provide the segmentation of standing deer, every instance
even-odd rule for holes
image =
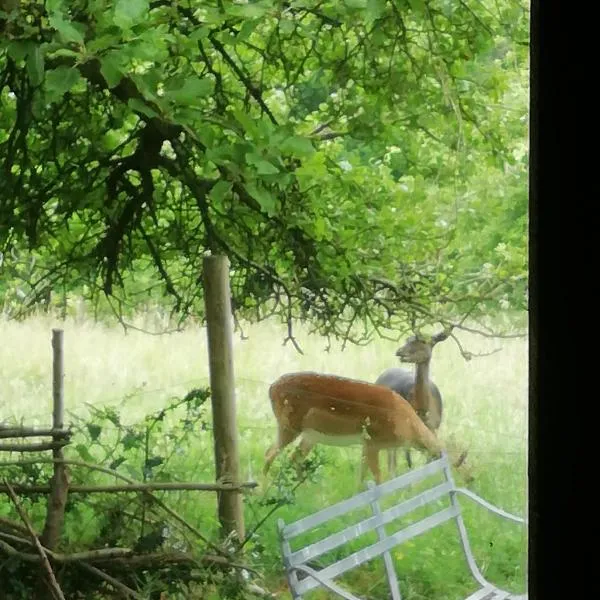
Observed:
[[[270,386],[269,394],[278,429],[277,441],[266,451],[263,473],[267,474],[271,464],[278,454],[301,435],[301,440],[297,451],[300,457],[306,456],[316,443],[341,446],[363,444],[363,459],[373,474],[377,483],[381,482],[378,454],[381,449],[409,446],[425,450],[433,456],[439,456],[443,448],[436,436],[425,425],[408,401],[387,387],[342,377],[306,372],[285,374]]]
[[[399,368],[390,368],[383,372],[377,379],[375,383],[379,385],[385,385],[408,400],[429,429],[436,433],[440,426],[442,417],[442,399],[439,389],[429,378],[429,373],[433,347],[438,343],[447,339],[449,332],[440,332],[429,339],[419,335],[410,337],[402,347],[397,350],[396,354],[401,361],[415,364],[414,372]],[[391,473],[396,471],[396,449],[388,451],[388,467]],[[409,468],[413,468],[409,449],[407,447],[405,454]]]

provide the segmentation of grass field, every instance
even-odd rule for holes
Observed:
[[[209,383],[206,336],[204,329],[191,327],[182,332],[158,337],[97,324],[83,318],[58,322],[45,317],[34,317],[22,323],[0,320],[0,380],[4,381],[0,420],[21,420],[28,425],[49,425],[51,410],[51,328],[58,326],[65,330],[65,394],[67,410],[80,415],[87,413],[86,405],[115,405],[124,418],[133,422],[164,406],[170,398]],[[469,488],[502,508],[521,515],[526,513],[527,483],[527,341],[523,339],[490,339],[467,334],[459,336],[464,346],[472,352],[487,352],[501,347],[497,353],[466,362],[451,339],[438,346],[434,352],[431,375],[443,394],[444,420],[439,435],[450,447],[469,450],[464,473],[455,473],[460,484],[467,473]],[[349,346],[343,351],[336,345],[326,354],[324,339],[308,335],[301,325],[295,333],[305,355],[299,355],[291,345],[281,346],[286,333],[278,324],[266,323],[245,327],[248,340],[234,339],[234,358],[243,479],[261,481],[261,487],[246,498],[247,529],[251,529],[268,510],[259,502],[269,483],[261,480],[263,454],[276,435],[267,392],[270,383],[280,375],[293,370],[311,370],[373,381],[385,368],[398,364],[393,354],[398,344],[382,340],[364,347]],[[326,448],[320,453],[326,460],[313,482],[307,482],[297,490],[294,503],[283,507],[259,529],[249,555],[254,566],[266,575],[262,584],[287,598],[275,532],[275,519],[294,520],[362,490],[358,475],[360,448]],[[417,538],[395,554],[405,600],[453,600],[465,597],[474,588],[451,523]],[[486,578],[510,590],[523,591],[526,586],[526,532],[516,525],[496,519],[464,501],[465,517],[475,555]],[[209,494],[188,493],[167,496],[173,507],[204,531],[215,531],[215,499]],[[206,435],[196,448],[190,448],[181,459],[181,478],[210,481],[214,477],[211,440]],[[382,566],[375,563],[365,571],[351,575],[355,592],[371,599],[384,598]],[[407,468],[400,454],[400,469]],[[425,459],[413,453],[420,465]]]

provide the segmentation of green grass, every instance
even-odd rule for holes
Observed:
[[[22,323],[0,321],[0,378],[3,382],[1,419],[21,420],[28,425],[49,425],[51,416],[51,327],[62,327],[65,331],[65,399],[67,410],[79,415],[87,414],[86,402],[95,407],[113,404],[127,421],[134,422],[166,405],[170,398],[209,383],[206,332],[194,326],[178,333],[158,337],[96,324],[84,318],[58,322],[46,317],[34,317]],[[527,383],[527,340],[495,340],[467,334],[459,336],[466,349],[480,353],[502,348],[495,354],[466,362],[451,339],[435,348],[431,376],[441,389],[444,403],[444,419],[439,434],[449,447],[469,449],[465,472],[473,479],[466,486],[509,512],[526,513]],[[274,420],[267,393],[270,383],[286,371],[311,370],[373,381],[385,368],[396,365],[394,342],[381,340],[364,347],[348,346],[343,352],[338,344],[325,353],[326,342],[298,325],[296,335],[305,355],[298,354],[290,344],[283,346],[284,330],[277,324],[267,323],[244,327],[248,340],[234,339],[234,360],[243,479],[261,481],[261,488],[246,497],[246,524],[249,531],[268,509],[258,503],[270,481],[262,481],[263,453],[275,438]],[[359,482],[360,447],[323,449],[319,453],[325,460],[313,482],[306,482],[297,490],[294,503],[283,507],[259,529],[248,558],[266,577],[261,584],[287,597],[275,529],[277,516],[291,522],[364,489]],[[465,597],[474,588],[451,522],[400,547],[395,554],[405,600],[453,600]],[[484,574],[496,584],[519,592],[526,588],[526,532],[513,523],[500,521],[466,500],[462,503],[474,553]],[[215,533],[215,495],[189,492],[164,495],[172,507],[203,531]],[[198,443],[174,459],[180,479],[212,481],[214,473],[210,435],[198,436]],[[356,593],[373,598],[385,598],[382,565],[377,561],[347,578]],[[465,484],[462,472],[455,473],[458,483]],[[406,469],[403,457],[399,454],[400,469]],[[418,465],[425,459],[413,452]],[[279,459],[272,468],[276,478]]]

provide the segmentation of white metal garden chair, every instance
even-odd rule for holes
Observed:
[[[475,561],[470,545],[457,496],[462,494],[498,516],[525,525],[525,520],[498,508],[466,489],[456,487],[453,479],[447,454],[443,453],[441,458],[377,486],[370,482],[366,491],[292,523],[286,524],[280,518],[278,526],[284,565],[290,590],[294,600],[301,600],[304,594],[318,587],[322,587],[347,600],[363,600],[345,589],[333,580],[352,569],[382,555],[392,600],[402,600],[397,577],[390,551],[399,545],[451,519],[456,521],[459,536],[469,568],[479,587],[475,592],[470,594],[465,600],[527,600],[527,595],[516,595],[498,588],[484,578]],[[364,507],[370,507],[372,515],[322,539],[295,550],[291,549],[290,540],[342,515]],[[377,532],[378,541],[359,550],[340,560],[321,568],[314,566],[315,559],[371,531]],[[380,502],[382,498],[442,472],[444,481],[386,510],[381,509]],[[390,535],[386,533],[385,526],[421,507],[443,498],[449,498],[448,507],[409,525]]]

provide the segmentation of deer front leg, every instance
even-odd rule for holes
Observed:
[[[302,464],[304,460],[309,453],[311,451],[315,444],[302,437],[298,445],[293,454],[292,458],[292,462],[295,463],[298,474],[300,476],[302,469]]]
[[[405,451],[405,455],[408,467],[410,468],[408,469],[412,469],[412,461],[410,451],[411,450],[407,449]]]
[[[277,441],[269,448],[265,454],[265,462],[263,470],[263,475],[266,476],[273,461],[287,445],[291,444],[300,434],[300,431],[295,431],[286,427],[280,426],[278,429],[278,434]]]

